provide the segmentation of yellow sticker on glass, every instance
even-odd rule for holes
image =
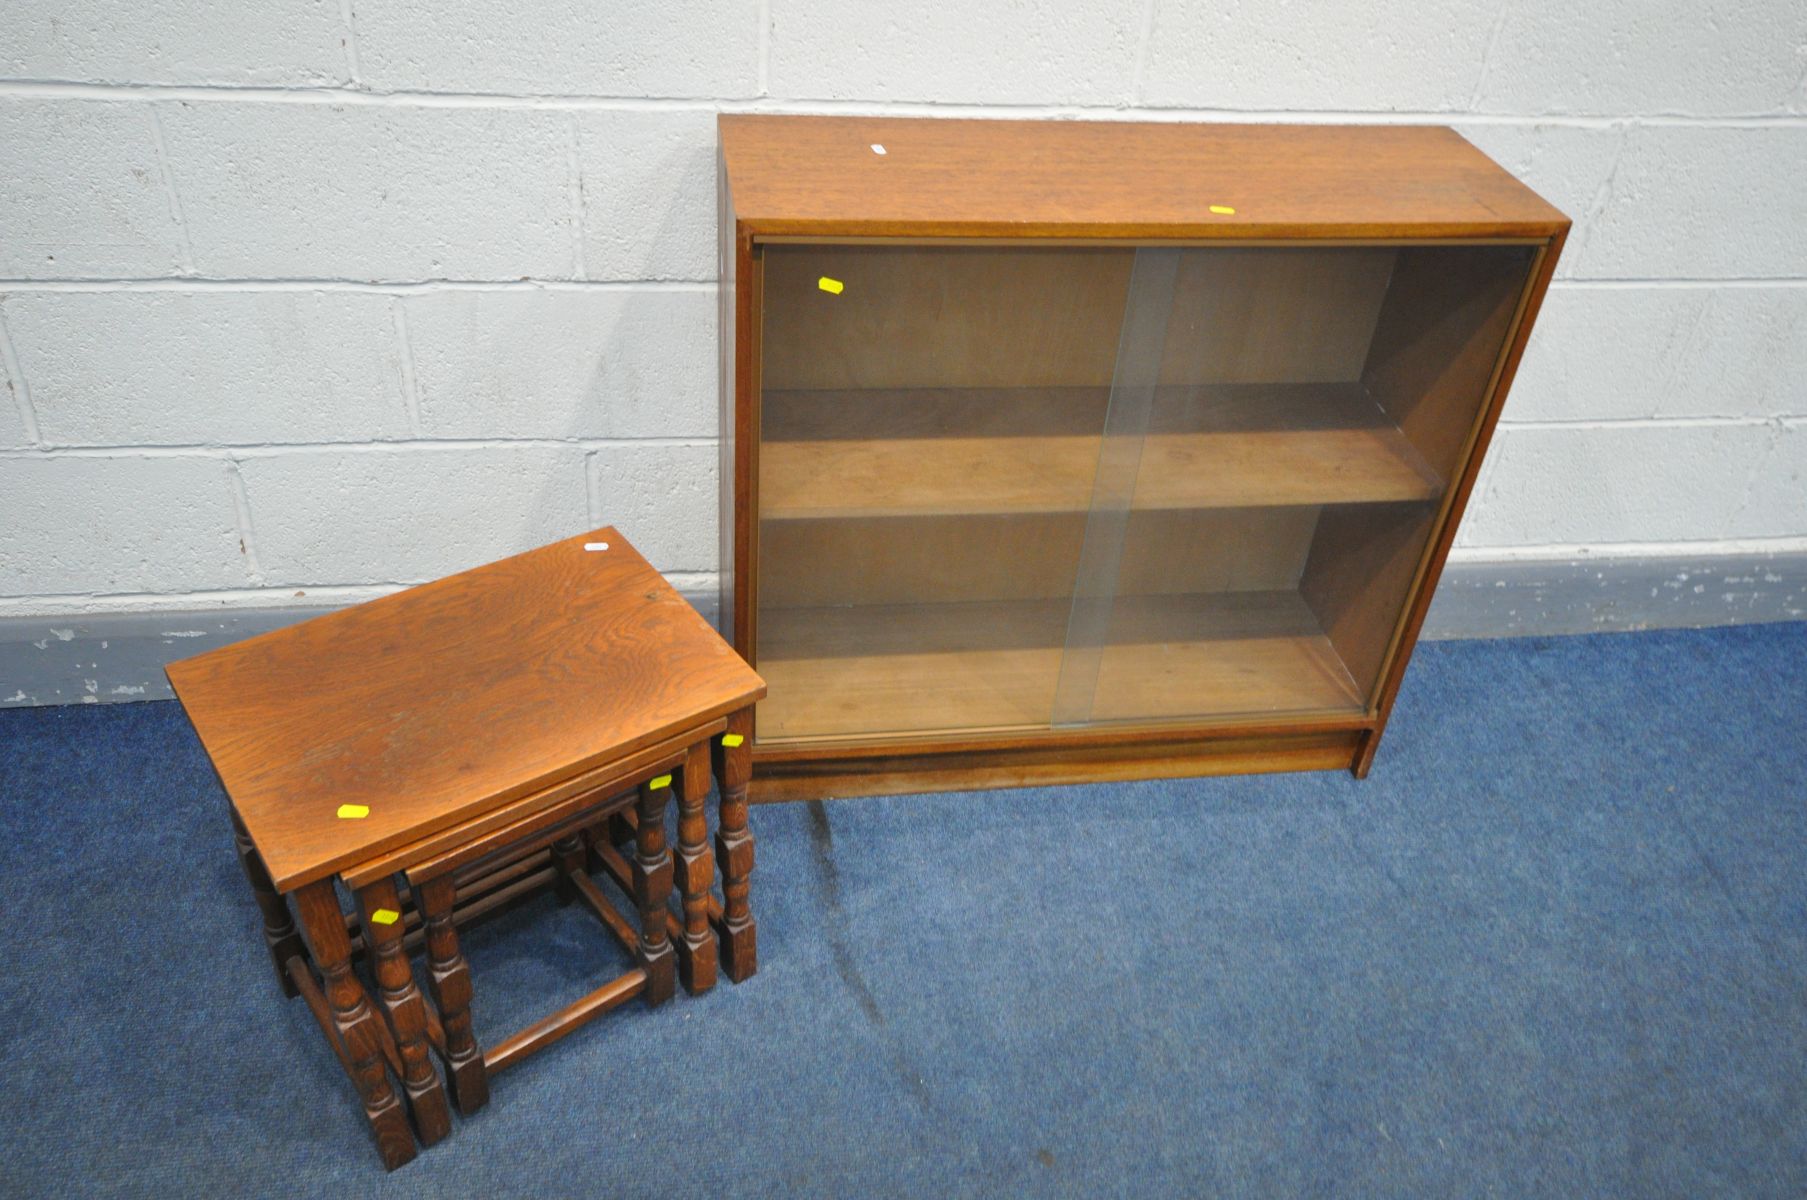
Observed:
[[[397,911],[384,908],[378,908],[370,914],[370,920],[375,924],[387,926],[395,923],[401,917]]]
[[[648,785],[649,789],[657,790],[663,788],[669,787],[672,781],[672,776],[669,774],[664,774],[651,780]]]
[[[725,734],[721,739],[721,743],[724,747],[731,748],[740,746],[744,741],[744,736],[739,734]]]
[[[1223,215],[1234,215],[1236,211],[1233,207],[1221,205],[1210,205],[1209,210],[1212,214]]]
[[[844,285],[841,281],[824,276],[818,279],[818,287],[822,291],[837,295],[843,293]]]
[[[337,817],[341,819],[361,819],[367,817],[370,811],[368,806],[356,804],[342,804],[337,810]]]

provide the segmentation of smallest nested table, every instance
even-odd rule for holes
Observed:
[[[604,529],[170,665],[167,672],[229,795],[240,855],[264,915],[265,935],[281,987],[307,1000],[357,1087],[386,1166],[400,1165],[449,1128],[446,1100],[426,1047],[440,1051],[461,1112],[481,1106],[491,1072],[636,994],[655,1004],[672,992],[673,968],[693,992],[713,984],[718,958],[736,982],[756,971],[756,942],[747,889],[753,858],[746,808],[752,706],[766,686],[614,528]],[[455,922],[547,882],[589,903],[636,952],[636,969],[483,1055],[470,1034],[471,977],[456,944]],[[632,894],[641,919],[637,933],[605,903],[586,870],[600,865]],[[683,921],[666,910],[675,868],[665,844],[665,805],[675,778],[679,804],[677,866]],[[721,786],[715,854],[710,855],[704,808],[712,766]],[[351,965],[358,950],[371,957],[382,1008],[374,1005]],[[416,986],[406,947],[427,946],[430,1005]],[[618,850],[610,829],[635,837],[631,863]],[[335,881],[357,897],[356,914],[343,912]],[[722,866],[722,901],[712,899],[715,858]]]

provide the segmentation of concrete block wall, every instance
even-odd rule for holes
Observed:
[[[1236,0],[973,0],[958,4],[808,0],[664,0],[660,3],[442,0],[17,0],[0,23],[0,618],[346,603],[610,520],[622,525],[682,587],[710,589],[716,564],[713,114],[722,110],[870,112],[1055,118],[1448,123],[1571,213],[1577,227],[1455,555],[1467,570],[1589,556],[1701,560],[1807,551],[1807,15],[1799,1],[1342,0],[1278,5]]]

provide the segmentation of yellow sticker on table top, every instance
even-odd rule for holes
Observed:
[[[671,786],[672,777],[669,773],[650,780],[648,786],[651,789],[655,790]]]
[[[841,281],[826,276],[818,278],[818,288],[822,291],[837,295],[843,293],[844,285]]]
[[[369,915],[372,923],[386,926],[394,924],[400,917],[399,912],[385,908],[378,908]]]
[[[1208,210],[1212,213],[1218,215],[1234,215],[1236,211],[1234,207],[1222,205],[1210,205]]]
[[[724,747],[731,748],[740,746],[744,741],[744,736],[739,734],[725,734],[721,739],[721,743]]]
[[[343,804],[337,808],[337,817],[341,819],[362,819],[369,815],[370,810],[368,806],[357,804]]]

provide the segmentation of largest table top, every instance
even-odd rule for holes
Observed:
[[[169,665],[167,674],[279,890],[288,891],[742,708],[765,694],[765,684],[617,531],[606,528]]]

